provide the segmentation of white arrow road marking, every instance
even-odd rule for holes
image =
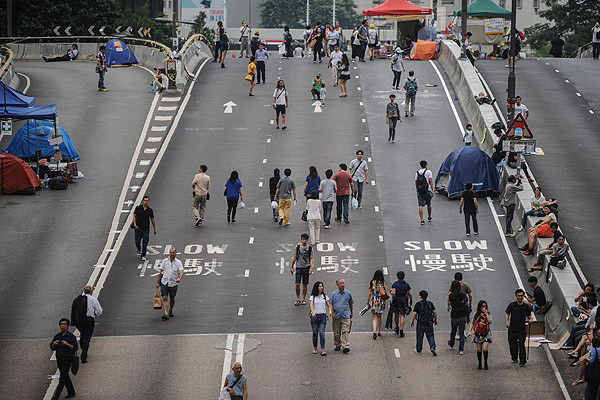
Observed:
[[[234,101],[230,101],[222,105],[225,107],[224,113],[232,113],[233,111],[232,107],[236,106],[238,105],[233,102]]]
[[[53,31],[56,35],[60,36],[59,30],[60,28],[60,26],[56,26],[53,30]]]
[[[121,33],[120,32],[120,31],[122,27],[123,26],[118,26],[115,30],[115,34]]]
[[[99,33],[102,35],[106,34],[104,32],[105,26],[103,26],[99,29]]]
[[[88,32],[89,32],[91,36],[94,36],[93,28],[94,30],[95,26],[93,25],[88,28]]]
[[[130,189],[131,190],[134,192],[137,192],[140,188],[140,186],[131,186]]]
[[[69,36],[71,36],[70,29],[73,27],[69,26],[66,28],[65,29],[65,34]]]
[[[314,113],[322,113],[322,111],[321,107],[322,103],[318,100],[313,103],[312,102],[312,106],[315,106]]]

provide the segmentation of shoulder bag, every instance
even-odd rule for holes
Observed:
[[[70,369],[72,374],[75,375],[78,373],[79,368],[80,364],[80,360],[78,355],[76,351],[73,356]]]

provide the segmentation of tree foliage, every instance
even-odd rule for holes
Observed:
[[[204,11],[200,11],[193,21],[196,25],[193,25],[190,32],[190,36],[194,34],[201,34],[207,39],[208,43],[207,43],[212,50],[214,43],[215,37],[214,30],[206,26],[206,14]]]
[[[566,55],[570,55],[576,51],[576,49],[591,41],[591,29],[600,16],[600,1],[596,0],[567,0],[559,2],[555,0],[544,0],[548,9],[541,11],[539,15],[551,23],[537,24],[527,29],[526,30],[528,41],[534,49],[541,49],[546,48],[549,41],[557,35],[561,37],[565,42],[565,51]]]
[[[270,28],[288,26],[291,28],[303,28],[306,24],[306,0],[265,0],[259,4],[261,19],[261,26]],[[355,9],[356,5],[354,0],[336,0],[336,19],[340,21],[342,27],[347,29],[356,26],[360,18]],[[332,23],[332,0],[310,0],[309,16],[312,27],[318,19],[325,25],[326,21]]]

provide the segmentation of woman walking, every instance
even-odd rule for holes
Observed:
[[[270,196],[271,202],[276,201],[278,204],[278,202],[275,195],[277,190],[277,185],[280,179],[280,170],[277,168],[275,168],[273,174],[273,178],[272,176],[269,180],[269,186]],[[276,223],[278,220],[278,206],[274,208],[273,209],[273,218]]]
[[[319,198],[318,190],[314,190],[307,201],[306,209],[307,211],[307,220],[309,229],[309,233],[311,240],[311,244],[315,245],[319,243],[320,235],[321,213],[321,208],[322,204]]]
[[[368,301],[372,315],[373,321],[373,339],[376,340],[378,336],[381,336],[382,314],[385,309],[386,301],[388,298],[387,290],[382,269],[376,270],[370,283]]]
[[[393,79],[392,90],[400,90],[401,79],[401,75],[405,68],[403,61],[402,53],[402,49],[398,46],[395,50],[395,54],[391,58],[391,64],[393,75],[394,75]]]
[[[238,172],[234,170],[231,174],[225,185],[225,190],[224,194],[226,197],[228,206],[227,211],[227,222],[235,222],[235,218],[238,200],[242,200],[243,202],[242,186],[241,182],[239,178]]]
[[[360,41],[358,37],[358,30],[360,29],[360,25],[359,24],[353,31],[351,35],[350,42],[352,51],[351,53],[351,57],[353,60],[358,57],[360,58],[360,52],[361,48]]]
[[[339,64],[338,69],[339,78],[338,76],[338,82],[340,89],[340,93],[339,97],[347,97],[347,81],[351,79],[350,72],[349,68],[350,64],[347,54],[344,53],[342,56],[342,60]]]
[[[312,332],[313,354],[318,354],[317,343],[317,339],[320,339],[321,355],[326,356],[326,351],[324,350],[325,344],[325,332],[327,319],[330,314],[331,304],[330,306],[329,297],[325,294],[324,287],[324,283],[317,281],[314,285],[309,299],[310,311],[310,317]]]
[[[291,58],[293,57],[292,48],[292,36],[289,30],[289,26],[284,26],[284,30],[283,37],[285,48],[285,54],[284,58]]]
[[[282,119],[282,130],[286,130],[286,109],[288,105],[288,94],[283,80],[279,80],[273,94],[273,106],[277,115],[275,120],[276,124],[276,129],[279,129],[279,116],[281,113]]]
[[[404,329],[406,315],[409,315],[412,309],[413,300],[411,287],[405,280],[405,273],[402,271],[398,271],[397,276],[397,281],[393,283],[391,289],[392,299],[390,305],[390,311],[394,314],[395,324],[396,326],[394,330],[397,335],[398,333],[402,339],[405,336],[403,331]]]
[[[389,127],[389,133],[388,142],[395,143],[396,125],[399,119],[402,122],[401,116],[398,105],[395,101],[395,95],[391,93],[389,97],[390,101],[386,107],[386,123]]]
[[[223,29],[223,32],[220,37],[220,47],[221,53],[220,58],[221,68],[226,68],[225,63],[224,63],[229,47],[229,39],[227,35]]]
[[[250,82],[249,95],[250,96],[254,96],[253,94],[253,90],[255,86],[256,85],[255,80],[257,69],[255,61],[255,56],[251,56],[250,59],[248,66],[248,74],[245,79]]]
[[[477,306],[477,310],[474,315],[472,324],[469,331],[469,336],[473,333],[473,341],[476,345],[478,362],[478,369],[482,370],[482,354],[484,361],[484,365],[483,369],[488,370],[488,358],[489,346],[492,342],[492,335],[490,327],[492,320],[491,315],[489,312],[487,302],[484,300],[480,300]]]
[[[322,58],[321,52],[323,44],[323,37],[320,28],[315,27],[311,35],[310,40],[311,45],[313,53],[313,63],[316,63],[318,57],[321,64]]]
[[[306,178],[304,189],[304,195],[307,201],[311,195],[313,191],[319,191],[321,179],[315,166],[309,166],[309,174]]]

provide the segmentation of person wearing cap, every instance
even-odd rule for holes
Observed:
[[[403,62],[402,50],[400,47],[396,47],[394,55],[391,58],[392,71],[394,76],[393,79],[392,90],[400,90],[401,76],[402,72],[404,72],[405,68]]]
[[[370,24],[370,26],[368,32],[368,46],[369,50],[370,60],[374,59],[376,55],[376,49],[379,39],[377,31],[374,24]]]
[[[312,79],[312,84],[311,93],[313,97],[313,99],[317,99],[320,100],[321,98],[322,81],[320,72],[319,72],[313,80]]]

